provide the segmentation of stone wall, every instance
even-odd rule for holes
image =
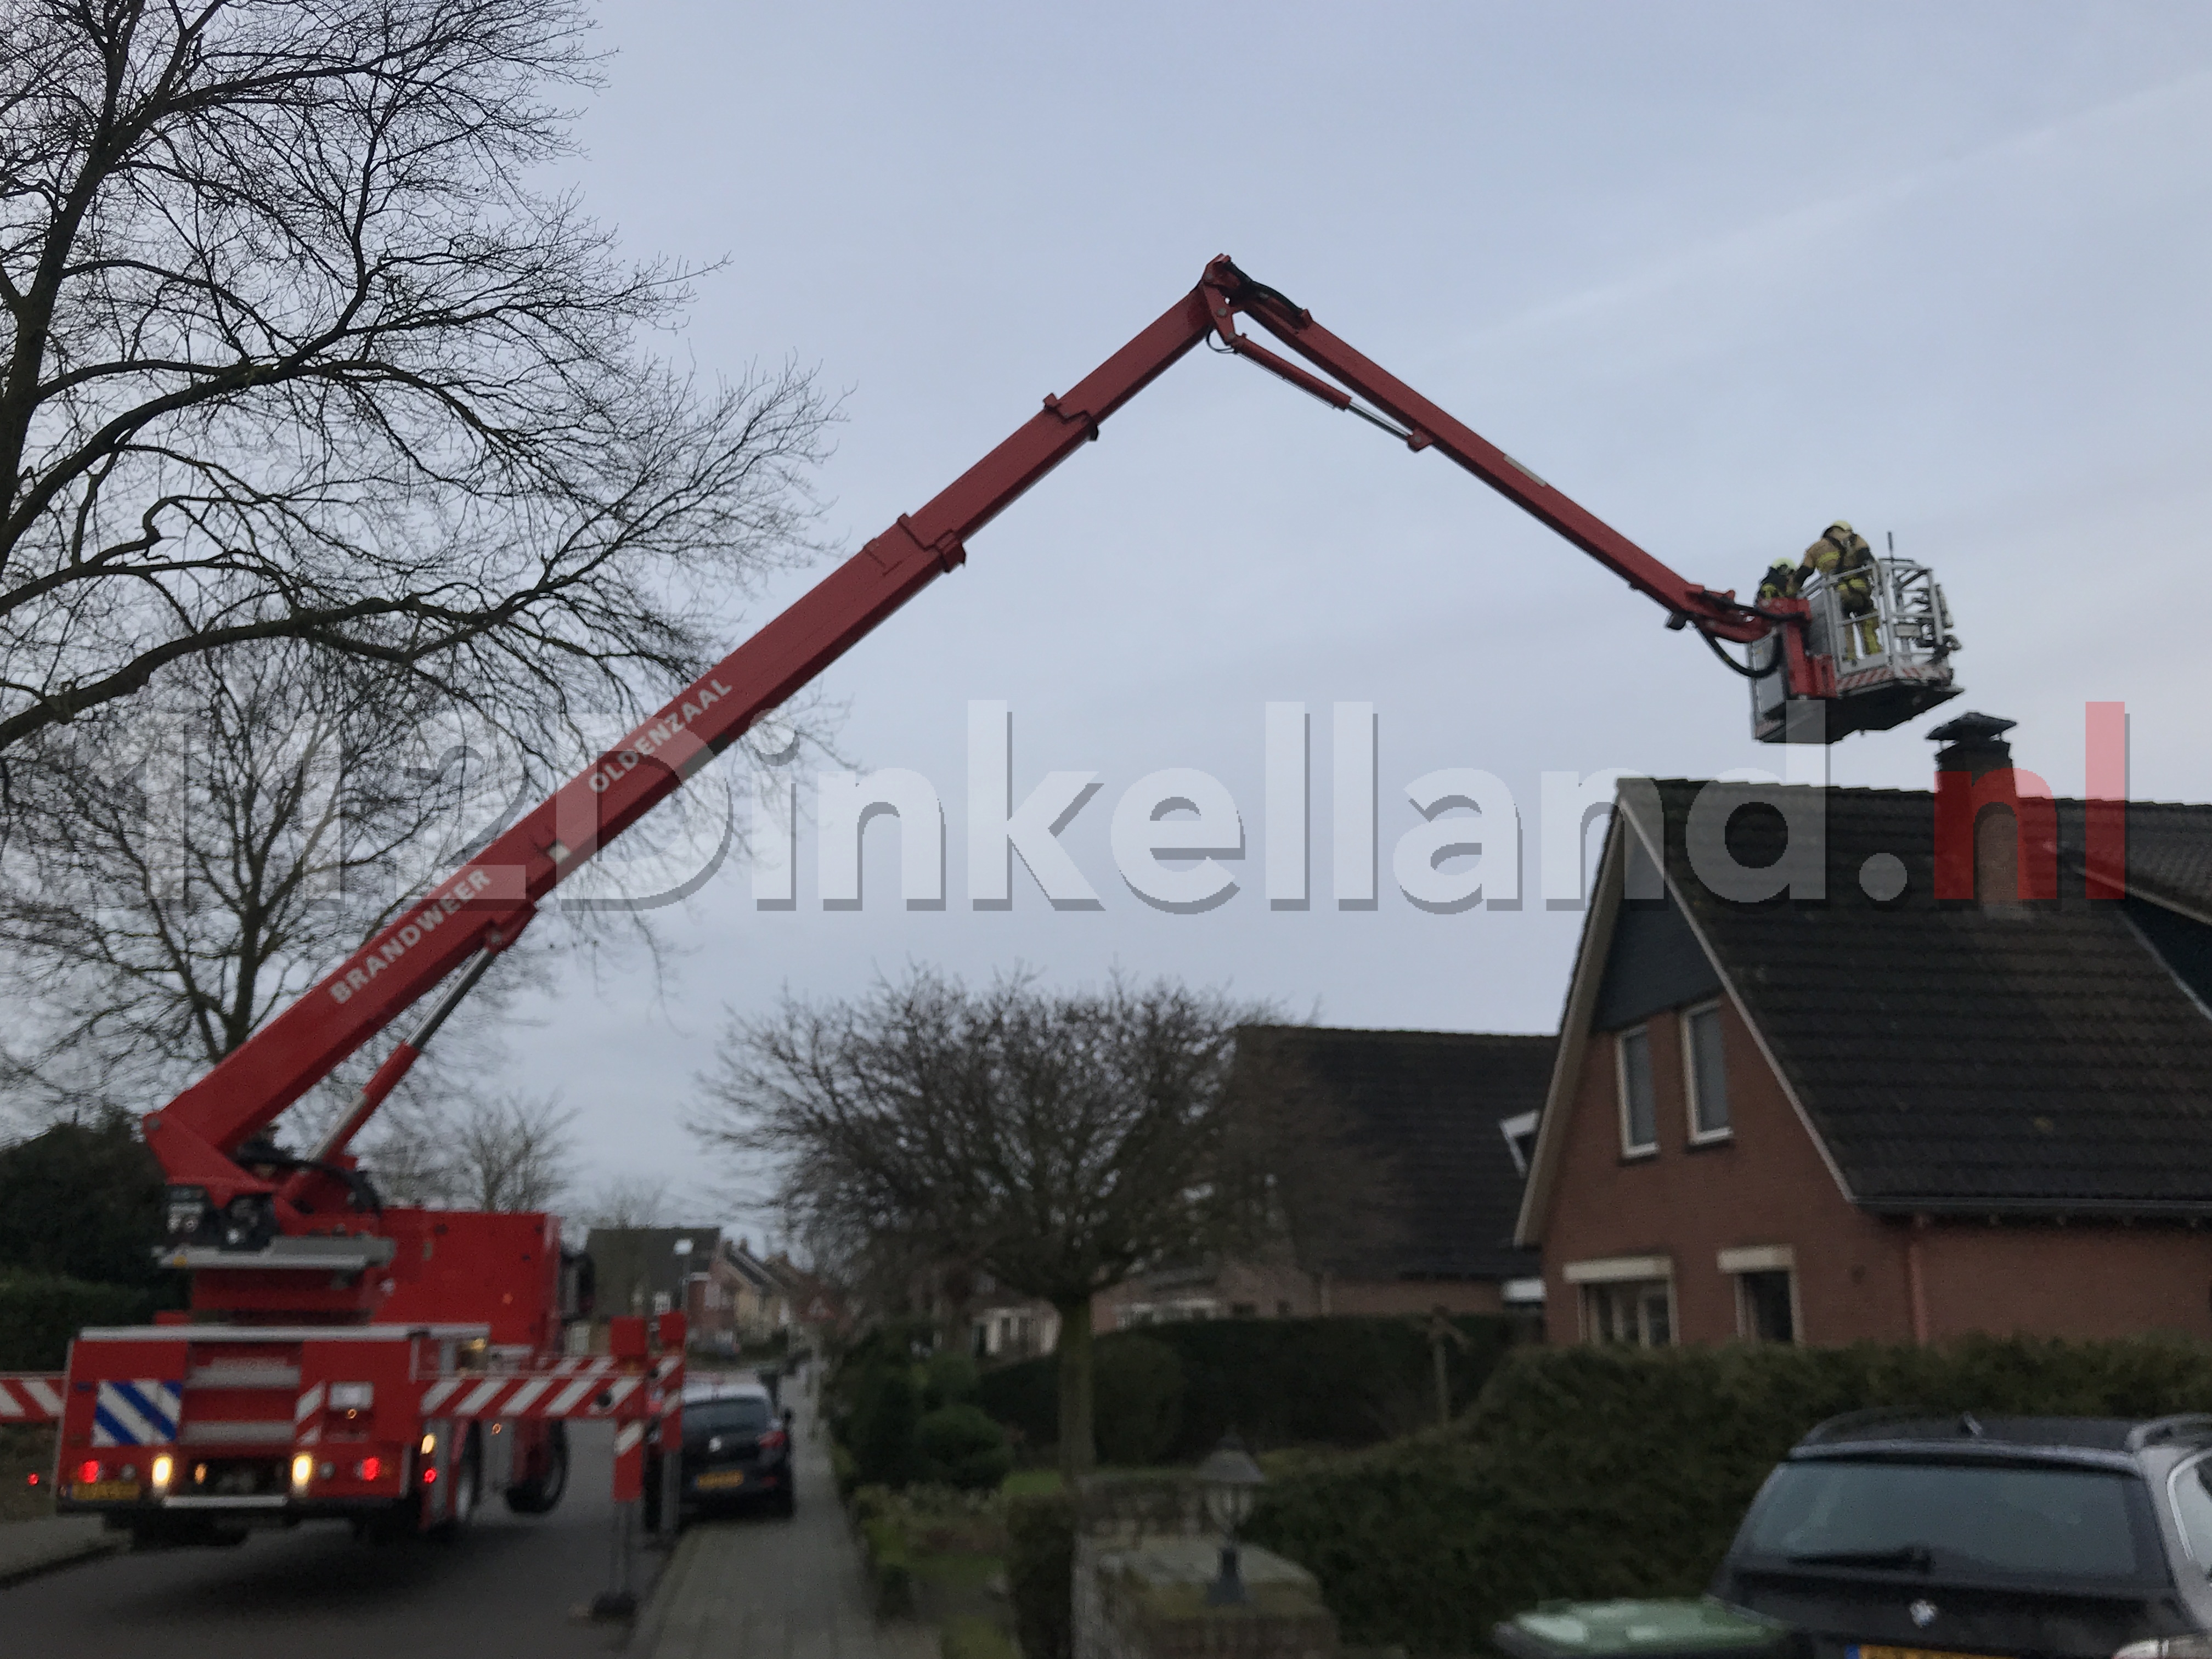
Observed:
[[[1085,1482],[1078,1501],[1072,1584],[1073,1659],[1338,1659],[1338,1632],[1311,1576],[1297,1565],[1249,1543],[1240,1547],[1242,1571],[1251,1600],[1236,1607],[1208,1607],[1205,1596],[1219,1568],[1219,1536],[1207,1519],[1197,1485],[1188,1479],[1117,1479],[1108,1475]]]

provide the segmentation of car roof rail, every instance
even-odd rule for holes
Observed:
[[[2130,1431],[2126,1443],[2129,1451],[2140,1450],[2151,1444],[2187,1435],[2212,1436],[2212,1413],[2177,1413],[2139,1424]]]
[[[1908,1407],[1881,1407],[1851,1411],[1824,1420],[1805,1434],[1797,1443],[1802,1446],[1825,1443],[1851,1431],[1887,1421],[1923,1420],[1945,1415],[1924,1408]]]

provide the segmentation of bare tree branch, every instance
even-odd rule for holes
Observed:
[[[580,700],[625,707],[702,667],[708,642],[761,573],[813,550],[808,478],[834,413],[807,374],[789,364],[704,386],[652,357],[641,341],[678,323],[691,273],[665,263],[628,264],[571,196],[534,193],[525,175],[568,153],[567,115],[548,99],[593,83],[585,11],[576,0],[216,0],[188,9],[145,0],[20,0],[0,40],[0,756],[210,651],[286,638],[393,667],[535,742],[565,727]]]

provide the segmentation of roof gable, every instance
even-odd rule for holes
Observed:
[[[1685,850],[1685,823],[1701,788],[1735,792],[1729,844],[1741,863],[1757,866],[1780,856],[1784,832],[1778,813],[1735,810],[1773,795],[1770,787],[1668,781],[1656,784],[1668,878],[1857,1200],[1878,1210],[2212,1211],[2212,1019],[2168,963],[2186,950],[2154,951],[2124,904],[2087,902],[2076,878],[2053,903],[1995,910],[1933,900],[1933,796],[1922,792],[1826,791],[1827,897],[1816,902],[1740,903],[1719,898],[1694,874]],[[2131,806],[2130,833],[2163,880],[2186,888],[2200,873],[2188,842],[2212,840],[2212,808],[2157,808],[2154,836],[2139,838]],[[1903,865],[1905,891],[1883,903],[1861,889],[1860,872],[1881,854]],[[2185,941],[2202,929],[2170,911],[2155,924]],[[2061,843],[2079,836],[2079,803],[2062,804]]]

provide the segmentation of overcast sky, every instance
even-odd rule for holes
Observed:
[[[633,252],[715,262],[678,350],[710,375],[793,354],[848,393],[836,457],[822,478],[829,531],[851,550],[921,502],[1181,295],[1222,252],[1693,580],[1743,590],[1838,515],[1936,567],[1956,614],[1966,707],[2017,719],[2015,755],[2063,793],[2080,789],[2084,701],[2126,701],[2136,797],[2211,800],[2203,649],[2212,436],[2212,9],[2200,5],[1555,5],[733,7],[659,0],[609,9],[610,84],[584,112],[575,185]],[[869,830],[865,906],[825,911],[805,827],[795,909],[763,912],[734,860],[661,921],[674,951],[664,977],[622,957],[527,1003],[516,1080],[578,1108],[590,1171],[705,1178],[679,1121],[726,1011],[854,992],[915,962],[981,979],[1018,963],[1069,985],[1122,969],[1220,985],[1333,1024],[1508,1031],[1554,1030],[1582,917],[1535,896],[1539,774],[1611,768],[1692,777],[1778,761],[1748,738],[1743,688],[1645,600],[1470,479],[1232,361],[1195,353],[971,544],[968,566],[927,591],[823,678],[854,763],[921,772],[945,798],[950,880],[941,910],[900,904],[895,823]],[[1054,769],[1097,772],[1102,788],[1062,837],[1101,907],[1056,912],[1018,867],[1011,910],[973,909],[964,863],[967,704],[1010,704],[1015,799]],[[1487,769],[1520,799],[1532,863],[1524,906],[1431,915],[1395,890],[1390,844],[1418,820],[1403,786],[1444,767]],[[1198,767],[1228,787],[1247,826],[1238,893],[1203,915],[1163,914],[1121,883],[1109,846],[1113,804],[1142,775]],[[1263,887],[1262,708],[1302,700],[1314,716],[1314,904],[1272,910]],[[1330,890],[1329,708],[1345,700],[1377,710],[1382,894],[1374,909],[1340,910]],[[1833,750],[1836,782],[1927,787],[1931,718]],[[775,605],[731,618],[732,645]]]

